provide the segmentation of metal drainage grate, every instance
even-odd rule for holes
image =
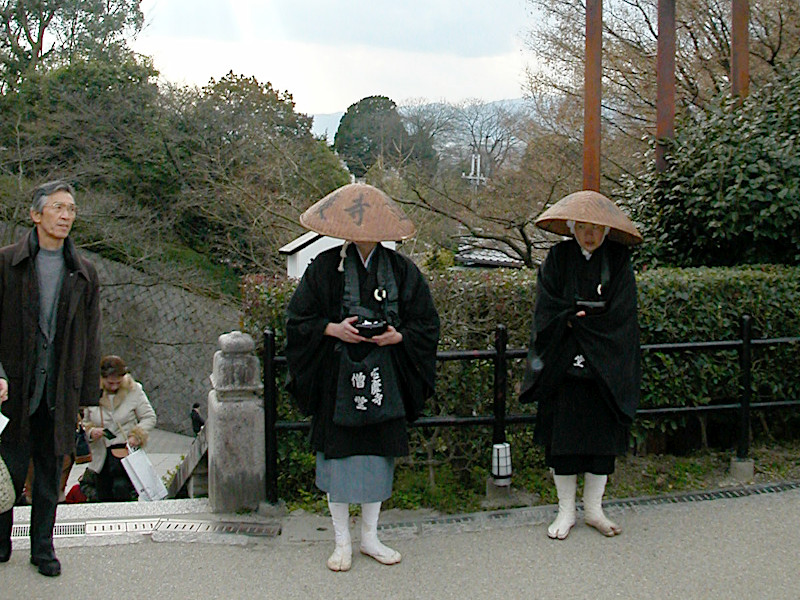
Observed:
[[[536,521],[541,517],[548,516],[556,509],[550,505],[537,506],[491,512],[428,518],[417,522],[397,522],[378,525],[378,530],[393,535],[403,532],[407,533],[413,531],[420,533],[449,529],[447,528],[470,530],[485,523],[503,524],[507,522],[513,524]],[[680,494],[670,496],[652,497],[604,501],[605,507],[629,508],[715,500],[727,498],[736,498],[782,492],[800,489],[800,481],[771,484],[763,484],[711,491]]]
[[[268,524],[243,522],[222,522],[200,521],[179,521],[161,520],[155,528],[158,532],[181,533],[213,533],[234,534],[265,537],[275,537],[279,535],[281,530],[280,525],[272,523]]]
[[[118,521],[98,521],[86,523],[86,535],[106,534],[129,533],[150,533],[154,530],[160,519],[144,519],[142,520]]]
[[[128,533],[150,534],[154,531],[176,533],[225,533],[264,537],[276,537],[282,532],[278,523],[179,521],[158,519],[123,521],[97,521],[81,523],[57,523],[54,528],[54,537]],[[538,506],[472,515],[455,515],[428,518],[421,521],[387,523],[379,525],[379,530],[396,535],[420,533],[430,529],[476,525],[480,523],[529,520],[544,512],[552,512],[553,506]],[[704,492],[697,492],[667,496],[604,501],[606,507],[630,508],[705,501],[777,493],[800,489],[800,481],[747,486]],[[30,524],[19,524],[12,527],[11,538],[28,538],[30,531]]]
[[[60,537],[81,536],[86,534],[86,523],[65,523],[54,525],[53,537]],[[30,534],[30,524],[19,524],[12,527],[11,539],[21,539],[28,538]]]
[[[669,504],[697,502],[730,498],[738,498],[773,493],[777,493],[800,489],[800,481],[796,482],[787,482],[772,484],[763,484],[704,492],[697,492],[658,497],[642,498],[626,500],[611,500],[604,502],[604,505],[619,507],[655,506]]]
[[[267,524],[243,522],[179,521],[174,521],[158,519],[143,519],[141,520],[109,521],[92,521],[88,522],[56,524],[54,528],[54,537],[65,537],[70,536],[128,534],[133,533],[150,534],[154,531],[176,533],[201,533],[234,534],[263,537],[277,537],[281,532],[280,524],[272,523]],[[30,524],[25,524],[13,525],[11,539],[23,539],[30,536]]]

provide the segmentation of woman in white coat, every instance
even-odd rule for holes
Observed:
[[[135,491],[121,462],[122,458],[128,454],[129,450],[145,446],[150,432],[156,425],[156,414],[141,385],[131,377],[124,361],[118,356],[111,355],[102,357],[100,367],[102,396],[98,406],[84,409],[83,424],[90,440],[92,460],[88,468],[98,474],[97,481],[98,501],[121,501],[135,499]]]

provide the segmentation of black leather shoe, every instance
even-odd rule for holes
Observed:
[[[4,563],[9,561],[11,554],[11,547],[10,542],[7,546],[0,543],[0,563]]]
[[[31,556],[30,563],[37,567],[40,574],[50,577],[58,576],[61,572],[61,565],[59,560],[55,557],[48,559],[39,559]]]

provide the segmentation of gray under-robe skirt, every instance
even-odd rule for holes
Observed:
[[[331,502],[360,504],[365,503],[381,502],[391,497],[395,458],[372,455],[359,455],[336,459],[326,459],[321,451],[316,456],[316,486],[328,494]]]

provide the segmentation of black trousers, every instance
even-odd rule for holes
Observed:
[[[550,453],[549,448],[545,448],[546,459],[545,457],[546,466],[552,467],[555,475],[570,475],[584,473],[590,473],[598,475],[609,475],[613,473],[615,469],[615,455],[558,455],[554,456]]]
[[[46,402],[42,402],[35,414],[30,417],[30,434],[28,440],[18,444],[0,443],[0,452],[10,472],[14,485],[15,492],[18,498],[24,485],[30,461],[32,460],[34,477],[33,482],[30,536],[31,542],[31,556],[37,559],[46,560],[55,557],[53,542],[53,532],[58,501],[63,457],[54,455],[54,424],[47,408]],[[0,514],[0,548],[9,548],[13,522],[13,509]]]

